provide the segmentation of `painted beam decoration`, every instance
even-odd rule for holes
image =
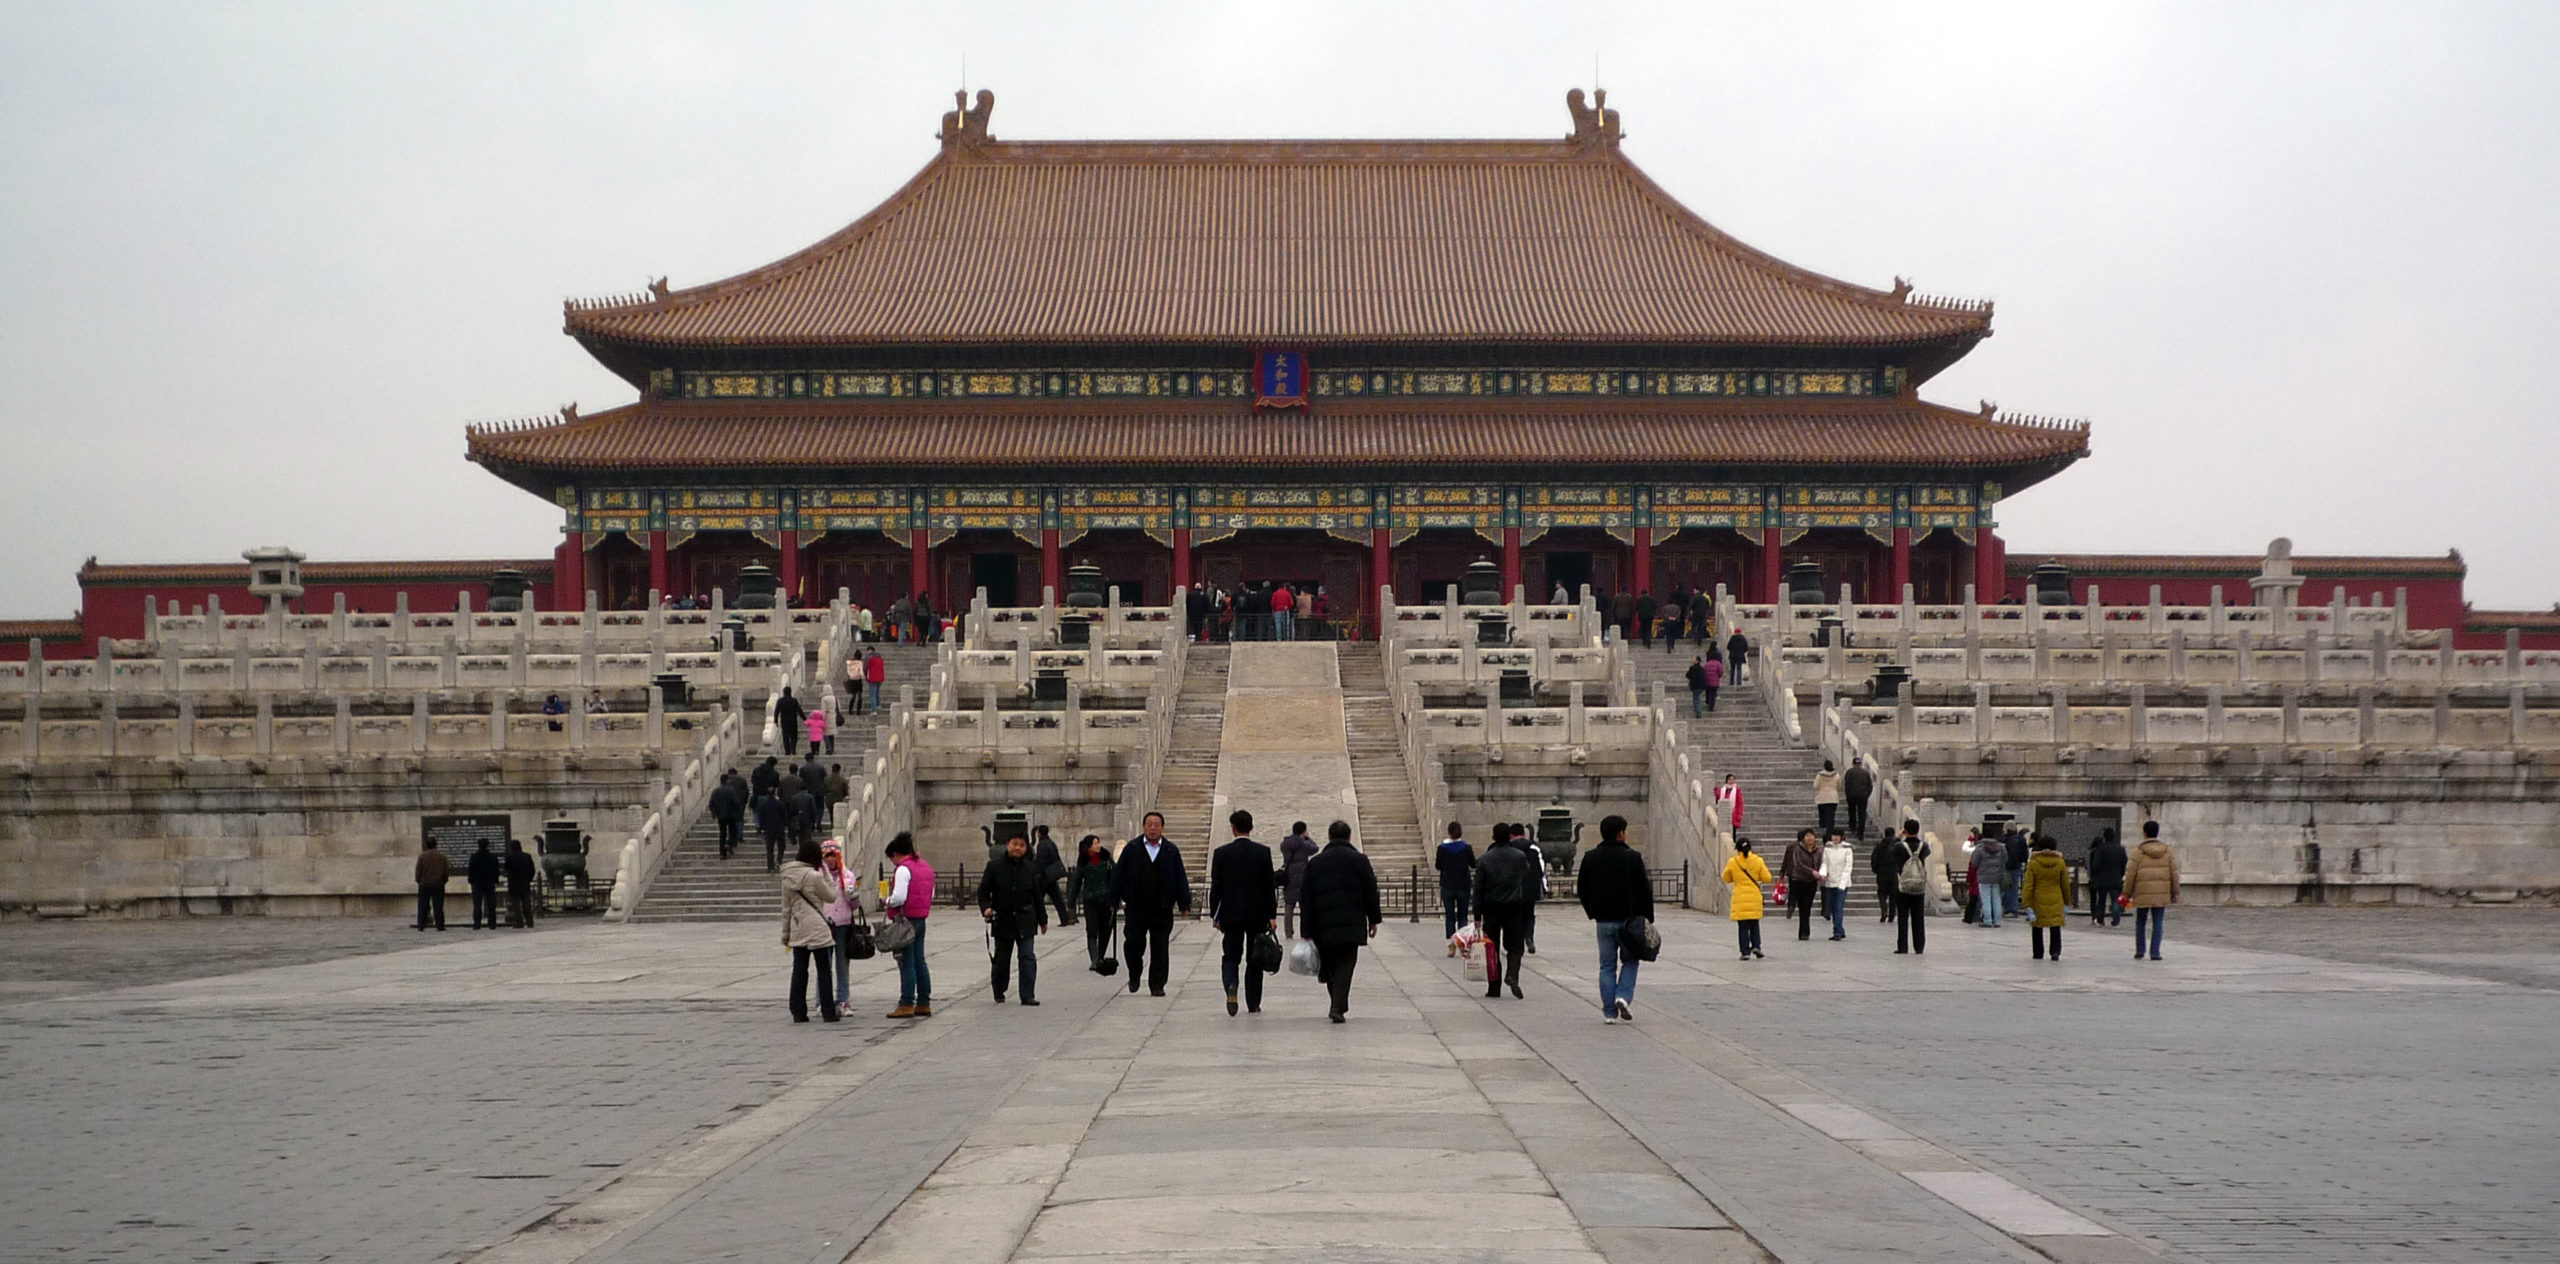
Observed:
[[[1172,529],[1176,524],[1174,513],[1175,489],[1152,486],[1120,486],[1116,487],[1070,487],[1063,490],[1061,506],[1062,543],[1072,543],[1096,529],[1137,529],[1170,546]]]
[[[1037,490],[1026,488],[932,488],[927,508],[928,544],[940,545],[961,530],[1003,530],[1036,544],[1042,524],[1042,508]]]
[[[1532,543],[1554,528],[1591,527],[1618,533],[1642,523],[1635,489],[1627,487],[1563,487],[1526,488],[1520,518],[1522,544]]]
[[[1194,531],[1226,533],[1249,529],[1368,530],[1372,515],[1367,487],[1212,486],[1191,488],[1191,520]]]
[[[1698,369],[1374,368],[1314,369],[1301,350],[1257,352],[1255,368],[1179,367],[1104,370],[1050,367],[962,370],[652,371],[649,391],[659,398],[855,400],[1155,398],[1248,399],[1264,407],[1303,407],[1311,397],[1496,397],[1591,396],[1686,398],[1891,397],[1902,392],[1905,376],[1900,368],[1846,369],[1703,368]]]
[[[584,493],[583,530],[598,534],[621,533],[631,535],[649,530],[647,491],[635,488],[587,489]]]
[[[797,527],[803,534],[804,544],[830,532],[878,532],[898,543],[907,543],[910,514],[909,497],[905,489],[869,487],[823,487],[797,489]]]
[[[780,530],[782,494],[777,488],[714,488],[710,489],[679,489],[666,493],[665,529],[691,534],[702,531],[736,531],[764,533]]]

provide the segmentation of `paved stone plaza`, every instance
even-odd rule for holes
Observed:
[[[766,927],[569,927],[524,934],[452,931],[415,950],[334,955],[417,940],[383,922],[277,928],[328,959],[139,987],[112,961],[87,978],[69,963],[114,926],[16,926],[0,939],[15,976],[43,956],[63,992],[1,1007],[0,1257],[9,1260],[1306,1260],[2425,1260],[2546,1260],[2560,1235],[2554,993],[2481,973],[2548,979],[2560,918],[2540,911],[2182,913],[2161,964],[2134,964],[2120,932],[2069,931],[2062,965],[2028,961],[2023,930],[1980,931],[1939,920],[1927,957],[1893,957],[1870,922],[1843,944],[1801,943],[1772,919],[1766,962],[1734,962],[1727,922],[1675,913],[1631,1028],[1594,1021],[1587,927],[1569,907],[1548,905],[1526,1000],[1485,1002],[1441,953],[1435,924],[1391,923],[1363,962],[1349,1026],[1327,1025],[1313,981],[1281,974],[1261,1016],[1226,1017],[1205,926],[1179,929],[1173,994],[1159,1001],[1080,972],[1081,935],[1049,936],[1040,1009],[989,1005],[974,928],[937,918],[940,1017],[908,1025],[882,1019],[895,987],[882,962],[861,971],[847,1023],[791,1025],[779,1005],[784,961]],[[2429,951],[2450,968],[2407,968],[2321,951],[2332,944]],[[184,924],[137,929],[159,950],[184,952]],[[2206,943],[2301,939],[2317,956]]]

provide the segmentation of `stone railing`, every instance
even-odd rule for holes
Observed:
[[[0,696],[34,693],[52,697],[111,693],[127,697],[170,694],[394,692],[414,690],[496,689],[554,691],[568,701],[594,689],[623,690],[649,687],[659,673],[682,672],[695,688],[726,693],[754,683],[780,661],[779,653],[724,650],[662,653],[534,653],[520,647],[505,653],[465,653],[451,641],[436,653],[391,653],[389,643],[378,643],[367,654],[324,653],[313,647],[287,654],[260,652],[244,641],[222,658],[173,654],[147,658],[120,658],[108,647],[94,660],[57,661],[32,654],[27,661],[0,663]]]
[[[1114,837],[1125,838],[1139,834],[1144,813],[1155,806],[1175,717],[1176,700],[1187,666],[1189,644],[1178,623],[1170,626],[1156,663],[1158,676],[1145,701],[1146,724],[1138,731],[1136,747],[1128,763],[1121,799],[1114,809]]]
[[[2377,592],[2371,605],[2349,605],[2343,598],[2325,606],[2225,605],[2216,585],[2212,602],[2200,606],[2163,604],[2156,584],[2148,603],[2139,605],[2069,604],[1980,604],[1969,584],[1964,604],[1914,603],[1907,585],[1899,603],[1860,603],[1846,584],[1838,601],[1819,603],[1744,603],[1719,590],[1720,628],[1740,627],[1753,641],[1804,644],[1825,619],[1837,617],[1855,642],[1910,637],[1914,644],[1957,644],[1985,639],[1995,643],[2018,643],[2035,639],[2090,643],[2107,632],[2158,640],[2182,630],[2198,641],[2217,641],[2247,630],[2261,645],[2303,645],[2314,640],[2333,645],[2364,645],[2377,630],[2401,641],[2409,637],[2404,590],[2394,591],[2392,604],[2383,605]]]
[[[2304,706],[2296,689],[2283,688],[2276,704],[2224,705],[2219,686],[2209,686],[2204,706],[2150,706],[2137,686],[2129,703],[2121,706],[2074,705],[2066,690],[2055,689],[2047,706],[1993,706],[1989,685],[1977,685],[1973,706],[1916,706],[1907,698],[1896,706],[1853,706],[1844,702],[1825,707],[1825,726],[1902,746],[1997,746],[2001,744],[2116,747],[2164,745],[2258,745],[2374,748],[2560,748],[2560,696],[2511,685],[2503,706],[2456,705],[2453,693],[2438,693],[2432,706],[2392,706],[2384,696],[2366,690],[2353,706]]]
[[[1061,615],[1078,613],[1058,605],[1055,593],[1044,588],[1042,605],[1029,607],[997,607],[988,605],[985,588],[977,589],[962,619],[962,637],[969,646],[982,650],[1043,649],[1058,645]],[[1106,590],[1106,604],[1082,616],[1088,620],[1090,641],[1095,648],[1151,647],[1161,644],[1168,626],[1179,637],[1189,590],[1177,586],[1170,606],[1122,606],[1116,589]]]
[[[575,705],[561,715],[542,715],[522,694],[494,689],[481,709],[470,701],[422,692],[408,694],[405,711],[397,695],[340,693],[321,698],[301,694],[282,708],[276,695],[261,693],[221,707],[201,708],[195,694],[141,701],[110,692],[60,698],[27,694],[17,717],[0,720],[0,757],[28,762],[125,758],[189,759],[453,754],[519,752],[649,751],[690,748],[721,711],[717,704],[709,711],[666,712],[661,695],[652,690],[645,711],[591,713]]]
[[[1610,683],[1618,654],[1615,647],[1560,647],[1555,642],[1541,641],[1529,648],[1481,648],[1471,645],[1429,648],[1408,648],[1401,642],[1394,642],[1401,677],[1419,685],[1454,685],[1469,688],[1495,688],[1506,671],[1525,670],[1536,685],[1579,683],[1605,687]]]
[[[1651,709],[1643,706],[1586,706],[1581,699],[1582,686],[1571,684],[1565,706],[1505,707],[1497,694],[1479,708],[1420,708],[1416,724],[1432,750],[1460,746],[1572,748],[1585,751],[1641,749],[1651,741]]]
[[[1803,686],[1868,680],[1883,666],[1900,663],[1918,683],[1977,682],[2189,685],[2194,684],[2411,684],[2419,686],[2524,683],[2560,684],[2560,651],[2522,649],[2518,643],[2500,651],[2400,647],[2378,630],[2366,647],[2261,647],[2247,630],[2235,634],[2227,646],[2199,647],[2180,630],[2171,631],[2162,645],[2125,645],[2110,631],[2095,646],[1997,646],[1980,643],[1938,646],[1867,643],[1778,649],[1791,679]]]
[[[682,610],[663,606],[653,592],[648,608],[636,611],[601,611],[591,603],[582,611],[474,612],[465,593],[452,611],[412,611],[406,593],[398,594],[391,612],[349,612],[340,593],[329,613],[224,612],[217,596],[195,613],[158,613],[156,600],[148,599],[143,641],[125,647],[155,654],[166,647],[228,653],[235,645],[298,646],[310,641],[328,649],[360,650],[375,643],[435,645],[449,639],[466,648],[503,647],[521,640],[543,647],[574,647],[586,641],[616,649],[709,648],[718,629],[734,613],[758,645],[777,638],[809,640],[818,624],[847,613],[846,594],[827,606],[785,609],[730,610],[716,589],[709,609]]]
[[[1694,878],[1690,885],[1692,906],[1720,913],[1728,908],[1729,893],[1719,877],[1733,850],[1729,813],[1712,798],[1717,775],[1705,767],[1699,755],[1679,741],[1680,726],[1670,703],[1659,698],[1650,706],[1648,786],[1646,800],[1651,865],[1664,868],[1674,861],[1689,865]]]
[[[1601,623],[1587,590],[1579,603],[1562,605],[1528,603],[1523,589],[1515,587],[1510,602],[1497,605],[1462,605],[1454,593],[1438,605],[1396,605],[1391,588],[1381,588],[1382,608],[1389,613],[1382,621],[1380,640],[1412,647],[1450,647],[1478,645],[1477,622],[1497,617],[1507,622],[1510,646],[1525,648],[1546,644],[1575,648],[1596,648],[1600,643]]]
[[[740,713],[723,709],[716,713],[704,748],[688,761],[672,783],[663,779],[652,781],[649,809],[636,834],[618,852],[614,883],[604,920],[621,923],[644,896],[648,886],[686,834],[724,769],[732,766],[742,748],[744,724]]]
[[[1103,648],[979,650],[951,649],[946,645],[955,684],[972,693],[984,694],[991,691],[1028,698],[1039,671],[1059,670],[1070,684],[1086,688],[1145,689],[1153,687],[1162,675],[1163,648]]]

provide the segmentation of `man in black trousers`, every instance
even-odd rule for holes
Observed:
[[[1507,827],[1497,827],[1494,838],[1475,870],[1474,905],[1484,935],[1500,951],[1501,969],[1487,971],[1487,997],[1498,997],[1506,979],[1514,997],[1522,997],[1518,976],[1530,912],[1542,880],[1521,836]]]
[[[498,885],[503,875],[503,866],[499,857],[491,850],[489,842],[483,839],[467,861],[466,874],[472,898],[472,927],[498,929],[500,908]]]
[[[1244,1003],[1249,1011],[1259,1013],[1263,990],[1263,972],[1244,959],[1252,937],[1277,929],[1276,872],[1270,849],[1250,837],[1254,822],[1250,812],[1239,809],[1229,816],[1233,839],[1213,852],[1209,869],[1209,913],[1213,925],[1223,936],[1221,968],[1229,1016],[1237,1014],[1240,965]]]
[[[1338,1024],[1346,1021],[1349,992],[1360,946],[1374,937],[1383,919],[1378,885],[1370,860],[1351,844],[1351,826],[1337,819],[1329,827],[1329,842],[1307,866],[1302,905],[1305,933],[1319,948],[1319,975],[1330,991],[1330,1020]]]
[[[1175,909],[1187,915],[1192,910],[1192,893],[1178,847],[1163,835],[1163,814],[1151,810],[1143,818],[1141,835],[1129,841],[1117,859],[1116,888],[1126,923],[1125,954],[1129,992],[1138,990],[1142,962],[1145,966],[1151,995],[1162,997],[1169,977],[1169,941]]]

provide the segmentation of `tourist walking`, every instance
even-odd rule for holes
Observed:
[[[1046,898],[1056,910],[1060,925],[1074,925],[1076,918],[1064,892],[1069,873],[1058,846],[1051,836],[1050,827],[1045,824],[1035,827],[1032,848],[1032,861],[1041,880]]]
[[[819,871],[838,896],[827,904],[824,913],[834,938],[835,1003],[840,1012],[849,1004],[851,930],[855,921],[858,880],[845,865],[841,843],[831,839],[821,842]]]
[[[1735,853],[1723,870],[1721,878],[1729,887],[1729,916],[1736,926],[1740,957],[1744,961],[1765,957],[1761,942],[1761,926],[1764,910],[1763,886],[1771,881],[1770,871],[1764,861],[1754,853],[1754,845],[1749,838],[1736,838]]]
[[[2032,919],[2030,925],[2034,959],[2060,960],[2062,930],[2073,902],[2070,872],[2053,837],[2039,834],[2034,838],[2022,885],[2022,902]]]
[[[1867,830],[1869,800],[1874,790],[1874,778],[1861,757],[1853,756],[1851,766],[1843,775],[1841,785],[1842,801],[1846,809],[1847,825],[1850,834],[1862,840]]]
[[[427,838],[414,865],[414,877],[417,888],[417,930],[423,932],[431,926],[438,931],[444,931],[444,897],[450,871],[450,860],[442,853],[436,840]]]
[[[1113,902],[1114,859],[1097,835],[1088,834],[1078,844],[1077,861],[1069,881],[1069,896],[1083,911],[1090,969],[1099,974],[1110,974],[1114,970],[1104,964],[1109,959],[1115,925]]]
[[[1833,832],[1824,849],[1821,875],[1824,916],[1830,921],[1832,929],[1830,939],[1835,942],[1845,940],[1845,899],[1854,874],[1855,853],[1851,846],[1838,832]]]
[[[746,804],[743,784],[732,769],[723,775],[708,797],[708,810],[718,828],[718,856],[723,859],[731,858],[742,842],[742,833]]]
[[[1499,970],[1487,970],[1487,997],[1498,997],[1506,980],[1515,999],[1523,996],[1518,977],[1532,908],[1544,882],[1524,839],[1508,830],[1499,830],[1475,869],[1473,894],[1477,921],[1501,964]]]
[[[808,711],[804,721],[804,725],[809,745],[809,754],[813,759],[822,753],[833,754],[833,739],[831,725],[831,700],[822,696],[819,705]]]
[[[774,720],[786,756],[796,755],[798,740],[802,734],[806,713],[804,706],[794,695],[790,686],[784,686],[780,696],[774,703]]]
[[[2086,858],[2085,869],[2090,898],[2090,914],[2094,925],[2102,921],[2110,926],[2121,925],[2122,906],[2119,900],[2124,884],[2128,860],[2126,850],[2112,829],[2105,829],[2092,845]]]
[[[1932,848],[1920,835],[1917,820],[1905,820],[1901,837],[1895,841],[1889,853],[1892,864],[1889,888],[1892,892],[1897,939],[1896,953],[1925,953],[1927,880],[1926,867]]]
[[[840,894],[819,870],[821,854],[815,841],[803,841],[795,855],[780,866],[777,879],[782,893],[783,944],[793,955],[789,1008],[793,1022],[808,1022],[807,996],[811,967],[814,961],[818,1002],[824,1022],[839,1022],[832,972],[836,937],[823,911]]]
[[[1305,936],[1317,946],[1320,979],[1328,989],[1330,1022],[1346,1022],[1351,985],[1361,946],[1374,937],[1383,919],[1378,883],[1369,859],[1351,844],[1351,825],[1338,819],[1328,826],[1328,842],[1309,863],[1304,886]]]
[[[1870,871],[1876,883],[1881,922],[1894,921],[1895,909],[1893,880],[1888,876],[1889,856],[1898,852],[1901,840],[1889,831],[1882,835],[1869,855]]]
[[[1826,759],[1814,777],[1813,798],[1817,813],[1818,827],[1823,837],[1827,836],[1835,825],[1841,793],[1840,779],[1833,762]]]
[[[992,999],[1001,1005],[1006,996],[1009,974],[1018,974],[1020,1005],[1039,1006],[1035,993],[1037,966],[1036,937],[1046,931],[1048,906],[1044,892],[1045,882],[1029,854],[1028,839],[1018,834],[1006,839],[1003,852],[985,869],[977,893],[977,904],[991,936],[990,958]],[[1018,963],[1018,970],[1010,969],[1009,957]]]
[[[1652,646],[1655,620],[1659,607],[1657,601],[1648,590],[1639,595],[1635,602],[1636,629],[1642,646],[1648,649]]]
[[[1456,956],[1455,938],[1458,928],[1470,922],[1471,899],[1478,859],[1472,846],[1464,840],[1461,822],[1453,820],[1447,823],[1447,836],[1437,847],[1434,858],[1444,916],[1444,938],[1451,940],[1448,956]]]
[[[790,823],[789,809],[774,790],[767,790],[758,797],[754,805],[754,812],[764,844],[766,866],[769,872],[778,872]]]
[[[886,678],[886,657],[875,649],[866,651],[864,667],[864,682],[867,692],[869,709],[877,714],[882,708],[882,691]]]
[[[838,820],[838,807],[849,801],[851,788],[849,780],[839,764],[830,764],[824,778],[821,802],[827,826],[831,830],[836,827]]]
[[[2160,961],[2160,948],[2167,907],[2176,902],[2180,891],[2179,867],[2170,846],[2159,837],[2159,821],[2153,820],[2143,822],[2144,841],[2136,847],[2129,860],[2125,879],[2124,898],[2135,910],[2134,954],[2137,960],[2143,958],[2147,941],[2149,960]]]
[[[1692,593],[1689,600],[1689,632],[1694,645],[1712,645],[1713,621],[1711,600],[1703,586],[1698,590]]]
[[[764,761],[754,769],[749,778],[750,790],[754,796],[759,797],[768,792],[778,789],[782,775],[778,766],[778,757],[769,754]]]
[[[1632,1001],[1637,981],[1639,958],[1625,940],[1626,923],[1640,918],[1649,925],[1655,915],[1651,883],[1643,858],[1624,842],[1626,818],[1613,814],[1601,820],[1601,842],[1582,857],[1575,888],[1585,916],[1594,923],[1597,943],[1599,999],[1604,1022],[1633,1021]]]
[[[2006,856],[2004,847],[1995,840],[1976,840],[1971,848],[1968,868],[1970,884],[1977,906],[1977,926],[1984,928],[1998,929],[2002,920],[2003,891],[2006,880]]]
[[[1702,717],[1705,712],[1705,700],[1709,686],[1703,655],[1697,655],[1685,673],[1686,683],[1692,695],[1692,717]]]
[[[1151,996],[1163,997],[1169,976],[1169,942],[1175,912],[1191,913],[1192,894],[1178,846],[1163,835],[1164,821],[1161,812],[1149,811],[1142,820],[1142,833],[1121,849],[1114,885],[1125,922],[1124,959],[1129,992],[1137,991],[1143,966]]]
[[[1213,851],[1210,858],[1208,910],[1212,925],[1222,936],[1221,973],[1229,1016],[1237,1014],[1240,971],[1243,999],[1249,1012],[1260,1012],[1265,973],[1249,959],[1248,949],[1253,938],[1278,929],[1276,901],[1278,882],[1271,849],[1252,838],[1253,817],[1240,808],[1230,815],[1231,840]]]
[[[503,864],[486,839],[479,841],[477,848],[466,863],[466,876],[471,894],[473,929],[498,928],[500,908],[498,884],[503,875]]]
[[[1284,934],[1293,939],[1297,937],[1297,910],[1302,898],[1306,866],[1318,852],[1320,846],[1308,835],[1305,821],[1292,823],[1290,834],[1282,840],[1279,854],[1285,877],[1284,900]]]
[[[1716,711],[1720,689],[1726,677],[1725,665],[1722,659],[1713,655],[1711,651],[1698,662],[1698,670],[1703,678],[1703,704],[1705,713],[1712,713]]]
[[[532,857],[524,851],[519,840],[510,838],[503,866],[508,888],[509,923],[511,927],[531,929],[536,919],[531,895],[537,868]]]
[[[1743,683],[1746,675],[1745,666],[1751,643],[1738,626],[1725,644],[1729,668],[1728,681],[1737,687]]]
[[[1742,828],[1744,816],[1744,792],[1735,779],[1735,775],[1729,773],[1714,792],[1714,799],[1726,812],[1729,818],[1729,828],[1736,831]]]
[[[2025,833],[2012,826],[2005,826],[2001,841],[2006,854],[2008,866],[2006,883],[2003,890],[2004,916],[2020,916],[2019,890],[2029,850]]]
[[[802,783],[804,787],[789,796],[785,804],[787,825],[792,842],[813,841],[817,834],[820,812],[816,795]]]
[[[1820,897],[1824,836],[1838,836],[1837,827],[1826,827],[1820,835],[1809,829],[1799,831],[1793,844],[1788,847],[1783,858],[1782,871],[1787,887],[1787,909],[1795,915],[1800,942],[1810,940],[1813,914]]]
[[[926,932],[936,884],[933,869],[916,854],[911,834],[901,831],[884,847],[884,856],[894,866],[882,902],[884,916],[905,922],[912,933],[906,946],[895,951],[899,971],[900,1001],[887,1018],[931,1017],[931,980],[926,957]]]

